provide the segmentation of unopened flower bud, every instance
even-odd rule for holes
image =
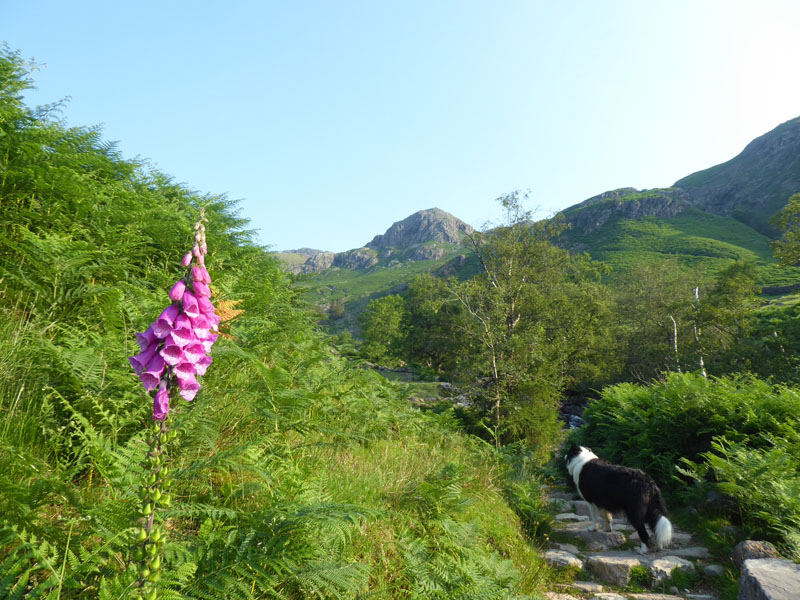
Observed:
[[[169,293],[169,297],[172,301],[176,302],[182,299],[183,294],[186,288],[186,285],[183,279],[180,279],[174,284]]]
[[[182,266],[187,267],[188,267],[192,260],[192,254],[191,252],[187,252],[184,256],[181,262]]]

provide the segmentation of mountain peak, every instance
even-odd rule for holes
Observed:
[[[769,224],[770,217],[783,207],[790,196],[800,190],[800,116],[784,123],[750,142],[739,155],[726,162],[692,174],[678,181],[673,185],[687,191],[692,202],[701,209],[714,214],[733,217],[769,236],[774,236],[775,232]]]
[[[450,243],[458,243],[464,233],[471,233],[475,230],[469,225],[438,207],[419,211],[400,221],[394,223],[384,234],[376,236],[365,246],[372,249],[404,248],[429,242]]]

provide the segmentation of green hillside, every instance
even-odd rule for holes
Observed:
[[[712,274],[737,261],[753,262],[758,266],[760,285],[779,286],[800,282],[800,269],[780,267],[773,255],[767,237],[733,218],[714,215],[695,208],[690,208],[675,218],[647,217],[636,219],[612,218],[597,231],[587,235],[569,229],[558,242],[564,246],[588,252],[593,258],[609,265],[614,272],[625,272],[637,263],[656,260],[672,255],[677,256],[680,264],[689,267],[703,267],[707,274]]]
[[[726,162],[692,174],[677,181],[674,185],[686,191],[695,205],[705,211],[725,216],[731,216],[771,237],[777,234],[770,221],[771,217],[785,205],[789,197],[800,190],[800,116],[784,123],[750,142],[740,154]]]

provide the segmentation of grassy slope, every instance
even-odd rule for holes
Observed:
[[[286,252],[278,252],[274,253],[275,257],[283,263],[291,267],[299,266],[305,263],[309,256],[302,254],[298,253]]]
[[[341,268],[335,268],[319,273],[297,277],[296,286],[304,292],[304,297],[309,303],[323,307],[338,299],[343,299],[345,303],[345,317],[327,322],[326,327],[330,332],[337,332],[345,329],[356,330],[356,318],[371,299],[400,291],[418,275],[436,270],[458,254],[458,247],[447,245],[443,258],[436,260],[412,260],[391,264],[391,260],[385,260],[367,270],[353,270]]]
[[[564,239],[569,245],[580,244],[596,259],[608,263],[616,272],[625,271],[637,262],[660,259],[666,255],[678,255],[680,263],[688,267],[703,265],[708,273],[713,273],[727,266],[735,260],[756,262],[762,285],[784,285],[800,281],[800,269],[779,267],[771,252],[768,238],[734,219],[709,214],[699,210],[693,209],[674,219],[665,219],[650,217],[639,220],[612,220],[599,231],[585,236],[571,231],[565,234]]]

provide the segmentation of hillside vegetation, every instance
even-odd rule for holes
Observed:
[[[342,361],[313,326],[313,318],[273,258],[254,242],[234,204],[223,197],[197,194],[144,164],[123,159],[93,128],[70,128],[52,118],[53,108],[28,109],[20,98],[30,84],[26,66],[17,54],[5,53],[0,59],[0,442],[0,594],[1,598],[137,598],[140,578],[155,581],[151,594],[160,598],[525,598],[539,589],[548,573],[528,543],[524,506],[536,508],[537,486],[528,468],[488,450],[484,443],[461,433],[452,418],[410,408],[400,387]],[[167,303],[167,291],[181,273],[180,258],[192,243],[192,226],[201,207],[205,209],[213,297],[223,321],[211,364],[195,401],[175,401],[169,426],[179,437],[168,442],[161,468],[173,500],[157,508],[164,532],[162,569],[142,572],[137,541],[153,403],[126,360],[138,351],[134,333],[144,331]],[[530,500],[509,506],[513,487]]]
[[[596,197],[563,218],[532,222],[519,191],[499,197],[504,223],[483,233],[457,225],[448,238],[417,237],[409,247],[393,246],[413,221],[437,231],[435,211],[398,223],[368,246],[334,256],[305,249],[296,251],[338,266],[313,279],[290,276],[254,238],[234,201],[190,190],[141,161],[125,160],[96,128],[70,127],[55,118],[59,106],[28,108],[21,99],[30,86],[29,65],[6,50],[0,61],[0,598],[176,598],[532,599],[575,574],[547,568],[540,554],[553,521],[544,493],[564,464],[548,465],[565,434],[558,414],[566,396],[588,406],[571,439],[591,444],[607,458],[646,469],[669,494],[671,509],[715,541],[721,555],[746,535],[775,541],[787,557],[800,558],[800,430],[798,397],[800,338],[797,299],[762,300],[761,283],[792,282],[797,272],[773,261],[766,238],[738,221],[698,210],[681,190],[619,191]],[[192,370],[202,388],[191,402],[174,395],[169,417],[153,409],[184,363],[162,364],[149,394],[127,359],[167,341],[184,356],[215,342],[207,372]],[[338,335],[339,349],[318,329],[321,313],[306,302],[315,293],[330,323],[355,324],[347,303],[359,306],[360,341]],[[779,245],[783,259],[800,255],[800,194],[781,213],[787,231]],[[216,312],[194,321],[191,290],[201,296],[209,275]],[[412,385],[379,376],[371,363],[402,368]],[[453,396],[409,400],[409,390]],[[208,271],[186,270],[203,256]]]
[[[702,268],[707,275],[713,275],[736,261],[753,263],[756,267],[759,284],[763,286],[780,286],[800,282],[800,269],[779,267],[771,249],[769,238],[732,218],[714,215],[692,207],[686,207],[680,214],[669,218],[651,216],[637,219],[627,219],[622,216],[614,216],[599,230],[584,235],[578,227],[567,230],[560,242],[568,247],[584,250],[611,267],[611,277],[629,272],[634,266],[643,262],[652,262],[675,256],[680,265],[689,268]]]

